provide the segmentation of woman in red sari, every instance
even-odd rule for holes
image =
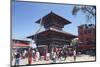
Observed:
[[[28,54],[28,64],[31,65],[32,63],[32,49],[29,49]]]

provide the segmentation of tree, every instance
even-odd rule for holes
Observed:
[[[71,42],[71,44],[75,49],[78,45],[78,38],[73,39]]]
[[[72,13],[72,15],[78,15],[76,14],[80,11],[85,14],[87,21],[91,21],[92,17],[93,18],[95,19],[96,15],[96,6],[81,6],[77,5],[76,7],[76,4],[73,8]]]

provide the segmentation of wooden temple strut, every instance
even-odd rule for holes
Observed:
[[[36,34],[41,30],[42,26],[42,17],[40,20],[40,27],[36,32],[34,37],[35,41],[37,39],[37,35]]]

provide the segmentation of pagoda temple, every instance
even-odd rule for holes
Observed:
[[[27,37],[32,39],[35,40],[36,45],[38,46],[42,46],[43,45],[47,46],[48,50],[47,48],[47,52],[51,53],[50,52],[54,49],[52,48],[59,47],[57,48],[62,47],[63,49],[64,46],[69,45],[70,45],[70,43],[72,39],[77,37],[77,36],[63,31],[64,26],[71,23],[71,22],[62,17],[58,15],[53,12],[50,12],[50,13],[43,17],[42,18],[42,19],[37,20],[36,23],[41,24],[45,29],[45,31],[39,32],[33,35]]]

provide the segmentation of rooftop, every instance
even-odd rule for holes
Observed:
[[[51,35],[51,33],[54,33],[67,37],[74,38],[78,37],[77,36],[67,32],[61,30],[53,29],[55,28],[52,28],[48,29],[48,30],[37,33],[37,35],[41,35],[42,34],[46,36],[47,34]],[[31,38],[35,36],[35,34],[33,35],[27,37],[27,38]],[[56,34],[54,34],[54,35],[55,35]]]
[[[42,18],[42,22],[41,19],[37,20],[36,23],[40,23],[41,20],[42,25],[44,23],[48,23],[45,21],[47,21],[49,17],[50,21],[57,19],[58,21],[56,22],[61,23],[65,25],[65,24],[69,24],[72,23],[68,20],[62,17],[51,11],[51,12],[43,17]]]

